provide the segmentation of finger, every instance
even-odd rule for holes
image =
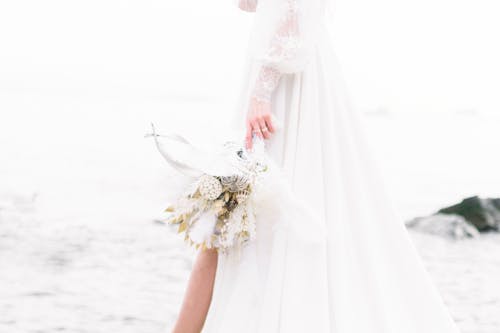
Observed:
[[[250,123],[251,122],[247,122],[247,127],[245,139],[245,146],[248,150],[252,149],[252,127]]]
[[[262,133],[262,134],[265,139],[269,139],[270,138],[270,134],[265,121],[263,118],[261,118],[258,120],[259,126],[259,128]]]
[[[253,133],[257,136],[262,139],[263,138],[263,134],[261,130],[259,122],[256,120],[255,119],[252,123],[252,127]]]
[[[246,138],[245,142],[245,146],[247,150],[251,150],[253,146],[253,142],[251,138]]]
[[[273,122],[271,116],[266,116],[265,119],[266,124],[268,129],[270,133],[274,133],[275,132],[275,128],[273,124]]]

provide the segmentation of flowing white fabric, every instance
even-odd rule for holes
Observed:
[[[261,195],[257,211],[257,240],[236,253],[219,256],[214,295],[204,331],[210,333],[304,333],[449,333],[458,331],[447,310],[424,268],[402,222],[397,220],[390,202],[384,192],[376,166],[372,160],[359,115],[349,104],[329,38],[322,22],[324,4],[323,0],[292,0],[297,4],[299,36],[301,50],[291,53],[281,61],[266,55],[286,12],[290,0],[262,0],[256,7],[257,20],[249,60],[248,73],[236,118],[236,123],[243,138],[245,115],[249,100],[258,85],[263,68],[273,68],[281,73],[272,93],[272,110],[283,126],[268,143],[267,151],[283,171],[291,190],[274,190],[285,188],[268,183],[269,193]]]

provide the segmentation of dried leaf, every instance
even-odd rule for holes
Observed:
[[[180,221],[178,217],[176,216],[173,217],[167,220],[167,223],[170,224],[178,224]]]
[[[187,229],[188,225],[187,222],[183,222],[179,225],[178,232],[178,233],[182,233],[183,232]]]
[[[220,220],[218,220],[216,224],[216,230],[219,230],[223,228],[224,226],[224,221]]]

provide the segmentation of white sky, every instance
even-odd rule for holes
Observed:
[[[0,0],[0,83],[10,89],[57,90],[73,94],[73,89],[86,90],[90,93],[105,93],[96,82],[106,82],[118,91],[124,87],[136,93],[163,95],[181,99],[222,99],[235,92],[244,57],[251,17],[236,10],[232,1],[116,0],[18,0],[14,1]],[[337,0],[333,31],[336,48],[355,103],[364,110],[436,112],[479,110],[498,112],[500,108],[500,43],[500,4],[495,0]]]

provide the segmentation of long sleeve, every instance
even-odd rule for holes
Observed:
[[[255,27],[252,38],[251,51],[253,57],[261,66],[253,91],[252,96],[262,100],[269,100],[280,79],[282,74],[300,72],[306,65],[314,48],[317,35],[317,30],[321,16],[321,6],[322,0],[260,0],[257,10]]]

